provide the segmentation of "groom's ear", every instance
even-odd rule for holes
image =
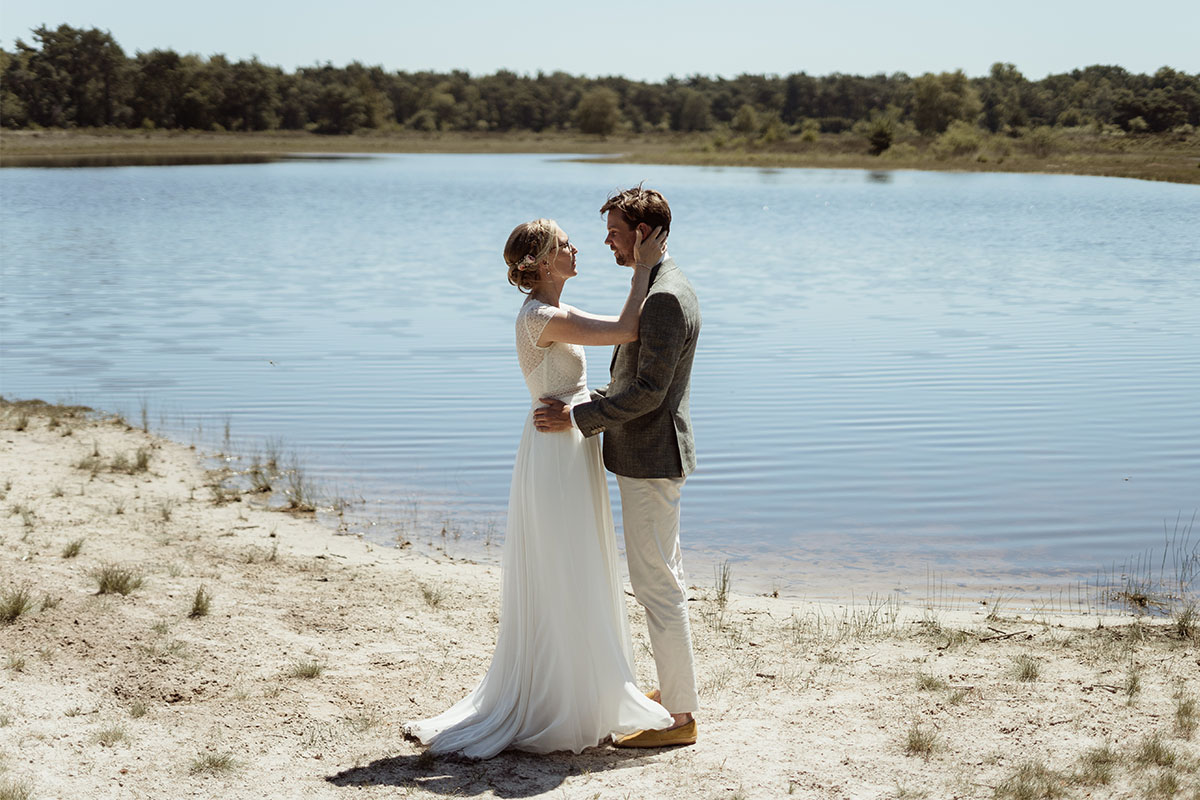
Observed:
[[[637,224],[635,227],[635,232],[640,230],[642,241],[646,241],[650,237],[652,230],[650,226],[646,223],[642,222]]]

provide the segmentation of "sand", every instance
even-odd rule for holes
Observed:
[[[691,608],[702,699],[697,746],[632,752],[602,744],[579,755],[506,753],[486,762],[431,757],[403,735],[403,722],[439,712],[465,695],[487,668],[498,625],[499,570],[334,535],[309,514],[267,510],[263,494],[222,491],[197,451],[112,419],[59,407],[4,403],[0,405],[0,608],[11,612],[23,590],[31,606],[7,623],[0,612],[0,798],[379,798],[406,797],[703,798],[1200,797],[1200,634],[1176,618],[1019,615],[982,606],[965,610],[905,607],[883,598],[854,606],[718,593],[711,578],[693,587]],[[127,594],[99,594],[95,572],[107,565],[131,568],[144,582]],[[629,596],[639,678],[647,690],[655,684],[643,615]],[[201,587],[211,598],[206,615],[191,616]]]

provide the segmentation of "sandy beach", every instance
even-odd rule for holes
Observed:
[[[505,753],[485,763],[432,757],[403,735],[403,722],[441,711],[470,690],[488,666],[499,619],[499,569],[336,536],[309,513],[268,510],[264,493],[232,491],[205,468],[204,454],[113,418],[70,408],[4,401],[0,415],[0,798],[518,798],[871,798],[1200,797],[1200,620],[1181,612],[1171,616],[1022,614],[984,606],[963,610],[901,606],[883,597],[853,606],[721,593],[710,575],[694,575],[691,610],[702,696],[698,745],[676,749],[625,752],[603,744],[577,755]],[[640,607],[627,595],[640,682],[653,689],[654,671]]]

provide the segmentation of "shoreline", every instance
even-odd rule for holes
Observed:
[[[507,753],[480,763],[430,757],[400,732],[405,721],[438,712],[465,695],[490,661],[499,615],[499,568],[432,558],[329,532],[307,513],[266,510],[249,493],[223,488],[194,449],[82,409],[5,401],[0,406],[0,683],[0,793],[29,798],[260,797],[361,797],[526,796],[581,797],[1017,797],[1024,787],[1053,786],[1067,796],[1129,797],[1172,788],[1179,797],[1200,790],[1200,624],[1192,617],[1018,615],[1003,607],[959,611],[899,605],[889,597],[852,605],[724,593],[700,579],[691,588],[691,611],[702,702],[699,743],[695,747],[629,753],[602,745],[578,755]],[[655,684],[643,613],[627,595],[639,681],[647,690]],[[126,567],[141,583],[122,593],[98,593],[98,574],[110,567]]]
[[[519,153],[591,155],[621,163],[772,169],[850,169],[880,172],[899,170],[1091,175],[1200,185],[1200,147],[1184,142],[1153,139],[1112,140],[1094,136],[1065,136],[1056,150],[1039,156],[1003,142],[999,153],[982,146],[978,153],[942,158],[910,144],[879,156],[868,155],[861,147],[835,135],[824,135],[815,143],[787,141],[772,145],[737,144],[718,133],[642,135],[599,137],[579,134],[518,132],[498,134],[384,132],[331,136],[295,131],[220,133],[189,131],[145,131],[118,129],[4,131],[0,136],[0,167],[109,166],[184,163],[232,163],[271,160],[297,154],[469,153],[482,154]]]

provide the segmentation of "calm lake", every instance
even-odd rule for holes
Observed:
[[[563,300],[595,312],[617,313],[630,275],[612,262],[598,209],[610,190],[644,181],[667,194],[675,215],[669,250],[697,287],[704,319],[691,396],[700,466],[684,489],[684,547],[694,583],[712,585],[714,563],[732,561],[734,589],[824,597],[896,590],[920,596],[933,580],[975,598],[1000,589],[1044,594],[1129,563],[1189,523],[1200,495],[1200,188],[1120,179],[1042,175],[695,168],[579,162],[534,155],[398,155],[229,165],[1,170],[0,392],[10,398],[69,400],[124,414],[136,424],[145,401],[153,428],[218,449],[228,421],[233,451],[245,455],[279,439],[329,491],[365,500],[349,512],[350,526],[382,544],[400,536],[470,558],[498,561],[511,464],[529,402],[514,352],[513,318],[523,297],[505,281],[501,249],[514,224],[540,216],[555,217],[581,251]],[[609,349],[588,348],[590,382],[606,383]]]

